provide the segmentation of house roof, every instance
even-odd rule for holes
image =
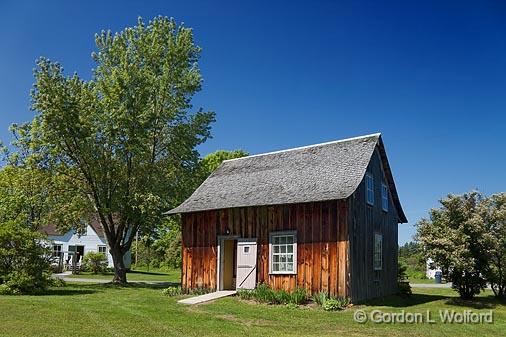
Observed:
[[[185,213],[215,209],[254,206],[298,203],[348,198],[358,187],[363,178],[376,146],[378,147],[393,200],[399,216],[399,222],[407,222],[399,200],[380,133],[370,135],[256,155],[224,161],[200,186],[189,198],[176,208],[170,210],[167,214]]]
[[[40,232],[50,236],[61,236],[67,234],[65,233],[61,233],[54,224],[49,224],[45,226],[40,228],[39,231]],[[105,238],[105,235],[102,227],[98,218],[99,217],[93,216],[90,223],[89,224],[95,232],[99,238]]]

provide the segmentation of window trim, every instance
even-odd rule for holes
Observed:
[[[386,212],[390,211],[389,210],[389,192],[388,187],[383,181],[381,184],[381,200],[382,210]]]
[[[278,231],[269,233],[269,274],[278,275],[296,275],[297,273],[297,231],[291,230],[286,231]],[[293,257],[293,271],[272,271],[273,261],[273,241],[274,237],[279,236],[287,236],[292,234],[293,238],[293,253],[292,251]]]
[[[107,245],[97,245],[97,251],[98,253],[102,253],[106,255],[107,255]],[[100,248],[101,248],[103,247],[105,248],[105,252],[100,252]]]
[[[53,243],[52,246],[52,256],[55,257],[59,257],[63,255],[64,253],[63,248],[63,244],[57,244]],[[55,247],[59,247],[60,249],[56,251],[55,252]],[[56,256],[55,253],[58,253]]]
[[[383,266],[383,234],[379,232],[375,232],[374,234],[373,243],[373,267],[374,271],[381,271]],[[380,246],[379,257],[380,267],[376,266],[376,257],[378,253],[376,250],[376,239],[380,237]]]
[[[366,193],[365,192],[366,203],[369,205],[374,206],[375,201],[374,184],[374,177],[371,172],[370,174],[369,171],[366,175],[365,187]],[[369,197],[369,191],[373,192],[372,193],[372,199],[370,202]],[[369,187],[369,179],[372,183],[372,187],[370,190]]]

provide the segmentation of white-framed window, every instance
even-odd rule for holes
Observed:
[[[99,245],[98,248],[98,252],[100,253],[107,254],[107,246],[103,245]]]
[[[382,206],[382,210],[386,212],[388,212],[389,205],[388,188],[386,184],[384,183],[382,183],[381,188]]]
[[[375,232],[374,237],[374,248],[373,246],[374,251],[373,262],[374,270],[382,270],[382,257],[383,251],[382,247],[383,235]]]
[[[62,245],[60,244],[53,244],[53,256],[58,257],[62,255]]]
[[[269,254],[270,258],[269,263],[269,272],[272,274],[297,274],[297,242],[296,231],[284,231],[282,232],[272,232],[269,236]]]
[[[366,175],[366,200],[368,204],[373,205],[374,205],[374,179],[372,174],[368,173]]]

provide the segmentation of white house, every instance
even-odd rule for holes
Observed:
[[[94,219],[87,226],[85,232],[80,235],[74,230],[71,230],[63,234],[59,232],[54,225],[48,225],[40,229],[41,232],[46,234],[51,242],[54,256],[63,256],[63,262],[66,266],[71,264],[71,257],[74,252],[78,252],[80,257],[78,263],[82,262],[82,257],[87,253],[92,251],[104,253],[107,256],[109,268],[113,266],[113,260],[108,248],[105,236],[102,228],[99,222]],[[124,257],[125,267],[130,269],[131,263],[131,253],[129,250]]]
[[[426,277],[429,279],[435,279],[435,276],[436,272],[441,272],[441,269],[436,265],[435,264],[433,260],[429,258],[426,262]]]

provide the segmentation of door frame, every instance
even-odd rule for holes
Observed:
[[[222,262],[224,258],[224,249],[222,249],[223,245],[224,245],[224,241],[229,240],[236,240],[240,239],[240,235],[218,235],[217,238],[217,266],[216,271],[217,269],[216,277],[217,291],[219,291],[223,290],[223,266]]]

